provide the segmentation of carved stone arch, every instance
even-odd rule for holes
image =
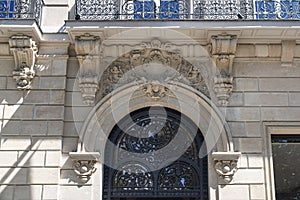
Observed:
[[[129,83],[134,82],[137,84],[146,83],[150,83],[153,81],[158,81],[167,84],[173,81],[180,82],[190,86],[199,91],[209,98],[211,98],[213,89],[212,84],[213,71],[214,67],[212,61],[208,55],[200,55],[201,53],[196,57],[192,59],[186,59],[182,54],[182,47],[169,43],[164,43],[158,39],[154,39],[147,43],[142,43],[131,48],[131,50],[113,60],[108,64],[103,73],[100,80],[98,99],[103,98],[117,88],[121,87]],[[152,77],[156,74],[151,72],[151,68],[155,68],[160,73],[158,77]]]
[[[148,97],[145,92],[142,85],[138,85],[135,83],[130,83],[125,86],[116,89],[101,100],[92,110],[86,120],[80,132],[81,139],[87,151],[94,151],[103,153],[106,140],[111,130],[118,121],[132,111],[148,106],[162,106],[176,110],[186,115],[198,126],[207,141],[211,146],[210,151],[225,152],[233,152],[234,150],[231,133],[226,121],[221,113],[211,100],[201,93],[193,88],[179,82],[171,82],[163,86],[169,89],[170,91],[166,93],[164,97],[158,100]]]

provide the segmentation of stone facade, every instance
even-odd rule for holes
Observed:
[[[52,200],[85,199],[98,200],[103,198],[103,168],[105,145],[104,136],[109,134],[115,124],[128,113],[143,107],[157,105],[169,107],[185,114],[193,120],[207,137],[208,154],[209,195],[211,200],[275,200],[270,137],[271,134],[300,134],[300,25],[290,26],[280,22],[264,23],[259,27],[251,21],[233,23],[219,22],[191,22],[188,27],[183,21],[176,22],[172,25],[161,22],[141,22],[138,30],[133,21],[117,22],[113,21],[89,22],[69,20],[73,19],[74,1],[45,0],[40,28],[33,20],[1,20],[0,43],[0,200]],[[209,142],[210,136],[214,134],[217,138]]]

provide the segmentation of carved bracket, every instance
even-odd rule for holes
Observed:
[[[233,177],[237,170],[237,163],[239,158],[241,154],[240,152],[215,152],[211,154],[214,161],[215,166],[214,166],[216,171],[220,178],[224,180],[224,182],[229,183],[232,181]]]
[[[34,67],[35,63],[36,55],[38,51],[37,45],[36,45],[35,41],[33,41],[31,37],[24,35],[14,35],[16,36],[12,36],[9,40],[10,50],[12,53],[14,57],[15,63],[15,69],[13,72],[13,78],[16,80],[18,89],[30,89],[31,85],[31,83],[35,75],[35,71]]]
[[[88,105],[94,104],[96,93],[99,88],[99,80],[100,58],[100,39],[98,36],[94,36],[89,34],[85,34],[83,35],[75,37],[75,48],[80,67],[79,72],[79,87],[82,93],[83,102]]]
[[[87,183],[90,179],[92,175],[96,171],[95,164],[99,159],[100,158],[100,154],[97,152],[84,152],[80,153],[76,152],[70,152],[69,155],[73,161],[73,169],[78,178],[80,179],[82,183]]]
[[[228,100],[231,94],[233,86],[232,69],[234,59],[236,51],[237,40],[237,36],[224,33],[216,36],[212,36],[211,41],[212,45],[211,46],[211,54],[214,61],[217,67],[218,71],[215,77],[214,81],[215,85],[214,89],[218,100],[218,102],[221,106],[225,106],[228,104]]]

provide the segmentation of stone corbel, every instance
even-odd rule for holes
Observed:
[[[229,98],[231,94],[233,87],[233,81],[232,72],[233,62],[235,57],[237,41],[237,35],[231,35],[224,33],[224,34],[213,36],[211,38],[211,54],[214,61],[218,70],[215,76],[214,83],[214,89],[218,102],[220,106],[227,106]]]
[[[24,35],[17,35],[10,37],[9,42],[10,50],[12,53],[14,57],[15,64],[15,68],[13,72],[13,78],[16,80],[18,89],[30,89],[31,85],[31,83],[35,75],[35,70],[34,68],[36,57],[38,50],[36,43],[32,39],[31,37]]]
[[[95,164],[99,161],[100,155],[98,152],[70,152],[69,155],[73,162],[73,169],[78,178],[80,179],[82,183],[87,183],[90,179],[93,173],[95,173],[96,169]]]
[[[80,67],[79,72],[79,87],[82,93],[83,102],[88,105],[92,105],[95,101],[96,92],[98,91],[99,87],[99,80],[100,58],[100,37],[87,34],[83,34],[85,35],[75,36],[75,48]]]
[[[232,181],[233,177],[237,170],[237,163],[239,158],[241,154],[240,152],[215,152],[211,154],[214,161],[214,165],[216,172],[222,180],[224,180],[225,183],[229,183]]]

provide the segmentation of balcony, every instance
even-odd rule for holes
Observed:
[[[39,25],[41,21],[41,16],[42,8],[44,4],[43,0],[0,0],[0,19],[31,19],[35,20]]]
[[[215,0],[122,0],[118,1],[114,0],[76,0],[75,19],[78,20],[142,20],[221,20],[300,20],[300,8],[298,0]]]

